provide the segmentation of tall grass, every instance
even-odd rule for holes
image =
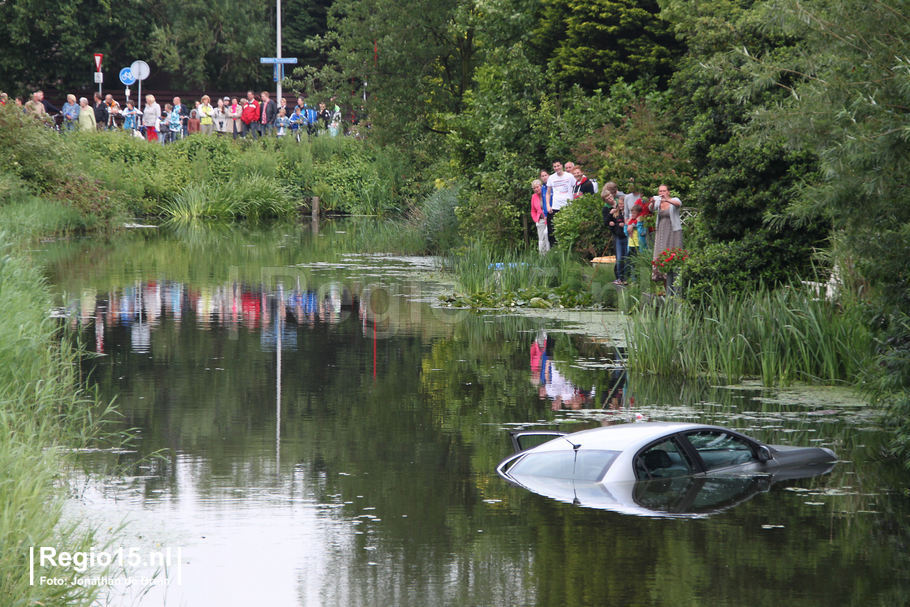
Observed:
[[[691,377],[703,377],[713,382],[735,383],[746,377],[758,377],[766,385],[784,385],[794,382],[829,383],[854,382],[872,358],[873,342],[868,324],[859,305],[840,305],[814,297],[810,291],[800,287],[771,289],[761,288],[752,293],[728,293],[718,288],[700,304],[671,300],[658,305],[643,306],[637,313],[630,315],[626,333],[629,350],[628,367],[634,371]]]
[[[58,482],[69,458],[60,446],[84,446],[104,429],[98,420],[107,411],[98,411],[95,399],[77,389],[76,354],[58,334],[58,325],[49,317],[50,297],[40,272],[26,260],[12,253],[9,236],[0,231],[0,308],[4,311],[0,319],[0,488],[0,605],[56,605],[87,604],[97,595],[96,589],[67,584],[62,586],[29,585],[29,547],[54,546],[61,550],[78,551],[97,545],[94,531],[61,521],[66,488]],[[41,573],[73,580],[74,571],[42,569]]]
[[[234,219],[240,218],[255,219],[291,217],[295,214],[299,206],[292,198],[288,190],[277,181],[256,173],[235,177],[224,183],[212,182],[191,183],[180,190],[172,199],[161,205],[160,212],[169,219],[180,221],[188,221],[209,218]]]
[[[554,250],[545,256],[541,256],[535,251],[506,250],[500,251],[481,242],[475,242],[450,253],[447,257],[446,265],[452,270],[460,287],[467,293],[475,293],[497,291],[516,291],[529,288],[550,288],[577,282],[581,285],[581,280],[573,275],[573,268],[578,266],[577,260],[568,252]]]
[[[77,209],[33,195],[22,181],[13,175],[0,172],[0,224],[10,237],[17,239],[73,231],[87,226],[86,218],[81,215]]]

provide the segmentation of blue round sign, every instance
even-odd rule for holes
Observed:
[[[125,67],[120,70],[119,74],[119,78],[122,83],[127,86],[131,85],[136,82],[136,78],[133,75],[129,67]]]

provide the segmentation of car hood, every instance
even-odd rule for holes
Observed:
[[[769,445],[773,458],[771,462],[774,466],[769,466],[769,473],[773,475],[774,481],[807,478],[828,473],[838,461],[835,453],[828,448],[816,447],[799,447],[775,445]]]

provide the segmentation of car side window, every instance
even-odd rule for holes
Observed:
[[[691,462],[673,438],[651,446],[640,453],[635,459],[634,465],[636,477],[640,480],[645,480],[657,478],[667,478],[692,474]]]
[[[711,470],[750,462],[757,461],[751,443],[741,438],[725,432],[712,430],[706,430],[686,434],[687,438],[702,460],[707,471]]]

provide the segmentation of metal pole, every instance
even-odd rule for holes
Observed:
[[[138,89],[137,96],[138,96],[137,100],[138,104],[137,108],[140,113],[142,110],[142,99],[143,101],[141,90],[141,84],[142,80],[138,80]]]
[[[281,60],[282,56],[282,40],[281,33],[282,29],[281,16],[281,0],[276,0],[276,57]],[[283,64],[278,63],[276,66],[277,84],[276,89],[276,103],[280,108],[280,101],[282,97]]]

